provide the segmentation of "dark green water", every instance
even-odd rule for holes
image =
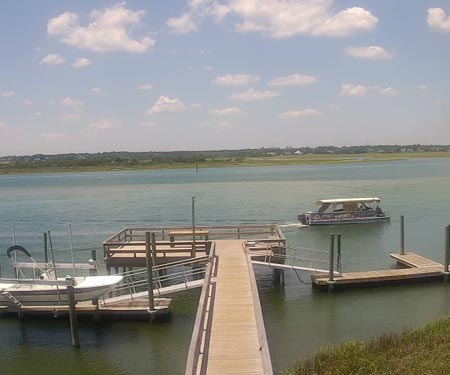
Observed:
[[[12,242],[12,225],[15,229],[17,243],[31,249],[36,259],[41,259],[41,234],[50,228],[58,261],[70,260],[67,222],[72,224],[77,261],[87,261],[93,248],[101,252],[101,241],[126,226],[141,225],[181,225],[190,223],[192,193],[197,196],[196,213],[198,225],[213,225],[243,223],[278,223],[288,225],[283,228],[289,245],[326,249],[329,245],[329,233],[339,231],[343,236],[343,271],[389,268],[393,266],[388,254],[399,249],[399,215],[406,216],[406,247],[439,261],[443,260],[444,226],[450,222],[450,159],[415,159],[385,163],[334,165],[206,169],[197,174],[192,170],[89,173],[46,175],[0,176],[0,246],[3,276],[9,271],[4,251]],[[67,321],[56,319],[18,321],[14,319],[0,319],[0,374],[176,374],[183,373],[199,292],[195,291],[175,296],[172,321],[155,326],[140,322],[81,323],[80,336],[82,348],[79,352],[71,348]],[[279,370],[289,367],[296,359],[308,356],[320,346],[350,339],[364,339],[392,331],[396,332],[421,325],[434,318],[448,314],[450,303],[448,286],[440,283],[348,291],[330,295],[313,291],[310,286],[300,283],[295,274],[286,272],[286,287],[273,286],[271,272],[263,267],[255,267],[274,368]],[[384,207],[392,217],[391,223],[383,224],[313,228],[292,227],[298,213],[312,209],[317,198],[381,196]],[[302,280],[309,281],[309,275],[301,273]]]

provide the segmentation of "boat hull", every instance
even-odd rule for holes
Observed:
[[[310,222],[309,225],[313,226],[322,225],[330,225],[351,224],[364,224],[388,222],[390,221],[390,217],[375,217],[371,218],[367,218],[349,219],[319,220]]]
[[[28,283],[21,284],[19,279],[16,284],[4,282],[0,281],[0,296],[0,304],[5,304],[9,305],[13,303],[4,293],[10,293],[16,299],[25,305],[49,305],[63,303],[68,303],[67,285],[35,285]],[[74,296],[76,302],[91,300],[99,297],[111,290],[117,284],[122,280],[122,276],[107,276],[105,277],[87,277],[74,287]],[[100,280],[100,282],[95,281]]]
[[[390,221],[390,216],[380,215],[375,211],[358,211],[356,212],[338,212],[328,213],[310,212],[306,214],[299,215],[298,218],[301,223],[307,225],[326,225],[349,224],[364,224],[382,222],[386,222]]]

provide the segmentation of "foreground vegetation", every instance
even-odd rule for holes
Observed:
[[[115,152],[88,154],[33,155],[29,156],[9,156],[0,158],[0,174],[16,173],[93,171],[189,168],[210,168],[217,167],[250,166],[286,165],[305,164],[367,162],[395,160],[416,157],[450,157],[450,146],[426,146],[415,145],[403,147],[399,146],[343,147],[325,147],[293,149],[268,148],[235,150],[201,151],[145,152]]]
[[[332,347],[320,349],[312,359],[298,363],[293,370],[281,374],[286,375],[400,375],[450,375],[450,318],[444,318],[427,325],[423,328],[407,332],[400,335],[387,335],[368,342],[349,342],[333,348]]]

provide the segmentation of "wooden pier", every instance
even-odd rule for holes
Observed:
[[[391,254],[391,257],[403,266],[403,268],[392,269],[360,272],[353,272],[334,275],[333,280],[330,280],[329,276],[324,274],[315,274],[311,276],[314,288],[332,290],[347,287],[365,287],[383,285],[390,285],[423,281],[442,280],[444,277],[444,266],[439,263],[415,253],[411,252],[407,252],[404,254]]]
[[[273,374],[269,350],[256,283],[250,256],[245,249],[245,240],[216,240],[215,245],[216,263],[215,267],[216,281],[211,287],[210,276],[206,278],[199,306],[186,367],[186,375],[201,374],[269,374]]]

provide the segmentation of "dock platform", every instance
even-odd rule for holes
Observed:
[[[272,368],[261,308],[250,256],[245,249],[245,240],[215,240],[216,266],[216,277],[214,286],[210,288],[208,293],[202,293],[206,299],[200,303],[194,331],[199,333],[197,338],[194,333],[189,353],[186,374],[212,374],[219,375],[258,374],[273,375]]]
[[[359,272],[343,273],[334,276],[334,280],[330,280],[328,275],[324,274],[316,274],[311,276],[313,287],[319,289],[336,289],[348,287],[364,287],[384,285],[389,285],[422,281],[442,280],[444,277],[444,266],[439,263],[415,253],[411,252],[403,254],[391,254],[391,257],[403,266],[403,268],[371,271]]]
[[[133,319],[148,319],[152,316],[167,315],[170,311],[171,298],[155,298],[155,310],[151,314],[148,309],[148,299],[144,298],[131,299],[118,301],[110,300],[100,301],[97,306],[90,301],[80,302],[76,304],[76,312],[78,316],[91,317],[95,320],[106,319],[116,319],[120,318]],[[27,316],[32,317],[64,317],[69,315],[69,305],[52,305],[44,306],[40,306],[22,306],[20,310],[21,319]],[[18,313],[18,308],[9,306],[0,306],[0,314],[10,315]]]

